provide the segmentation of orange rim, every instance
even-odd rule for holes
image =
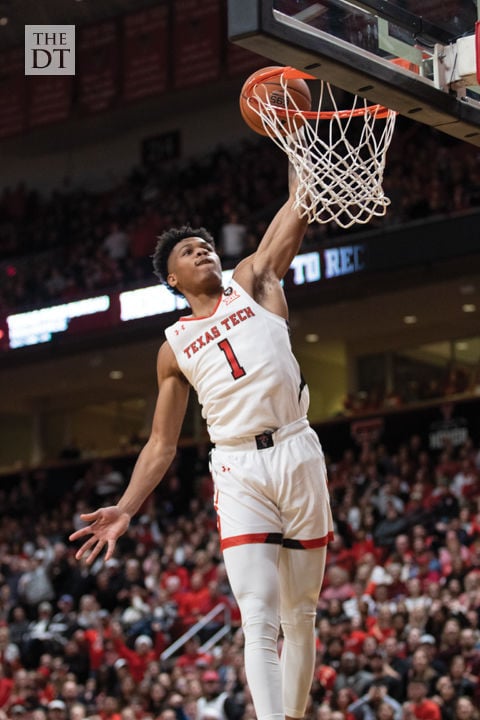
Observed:
[[[306,119],[311,120],[321,119],[328,120],[334,117],[341,119],[364,116],[368,114],[380,119],[388,117],[390,113],[395,112],[384,106],[378,104],[347,110],[325,111],[318,111],[271,107],[271,108],[280,118],[293,117],[300,115]],[[314,76],[303,72],[291,67],[286,67],[280,72],[277,70],[266,70],[265,72],[257,74],[248,81],[244,88],[245,95],[249,104],[258,106],[259,108],[261,104],[256,97],[254,93],[255,87],[269,79],[282,76],[287,79],[289,78],[319,80]]]

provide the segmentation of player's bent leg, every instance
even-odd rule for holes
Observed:
[[[280,610],[278,569],[279,545],[259,543],[242,545],[224,549],[224,560],[232,591],[240,608],[245,641],[245,671],[258,720],[284,720],[285,714],[283,703],[282,683],[278,649],[279,620]]]
[[[284,636],[281,659],[285,711],[287,718],[300,718],[304,715],[312,682],[315,665],[316,650],[315,645],[315,624],[317,603],[323,580],[327,548],[321,548],[306,550],[282,548],[280,555],[280,570],[281,624]]]

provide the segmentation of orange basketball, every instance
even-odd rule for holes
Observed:
[[[262,100],[267,100],[273,105],[280,108],[285,108],[285,99],[284,90],[280,82],[280,73],[284,68],[280,66],[270,66],[255,71],[245,82],[240,93],[240,112],[247,125],[255,132],[261,135],[268,136],[263,125],[261,118],[248,103],[248,97],[245,90],[249,82],[255,77],[269,70],[278,69],[279,75],[269,78],[255,87],[253,98],[257,95]],[[311,110],[311,94],[307,83],[303,79],[289,78],[287,84],[289,97],[287,107],[294,109]],[[305,121],[301,115],[290,117],[290,123],[292,123],[299,128]],[[288,118],[286,118],[282,122],[287,129]],[[288,133],[286,128],[284,135]]]

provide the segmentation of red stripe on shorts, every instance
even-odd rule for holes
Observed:
[[[229,537],[221,540],[221,550],[228,549],[226,548],[235,547],[244,544],[265,543],[282,545],[282,535],[279,533],[270,533],[266,532],[264,533],[250,533]]]
[[[313,549],[323,547],[325,546],[334,539],[334,535],[333,531],[329,531],[328,534],[322,537],[309,540],[293,540],[286,538],[283,541],[283,546],[288,548],[295,549]]]
[[[309,540],[293,540],[283,539],[280,533],[252,533],[233,536],[221,540],[221,550],[245,544],[261,543],[278,544],[288,547],[298,549],[313,549],[325,546],[334,539],[334,533],[330,530],[326,536]]]

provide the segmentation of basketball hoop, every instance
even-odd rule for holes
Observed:
[[[317,110],[301,110],[287,89],[289,78],[318,79],[287,66],[281,71],[269,69],[252,77],[252,82],[245,85],[248,107],[260,117],[266,133],[287,155],[296,172],[299,182],[296,193],[295,206],[301,217],[307,217],[309,222],[327,223],[333,220],[342,228],[369,222],[373,216],[383,217],[391,201],[384,195],[382,186],[386,155],[394,131],[396,112],[379,105],[368,105],[367,101],[355,96],[351,109],[339,111],[330,83],[320,80],[320,92]],[[271,77],[279,78],[283,94],[282,100],[255,89]],[[321,109],[328,103],[332,106],[331,110]]]

